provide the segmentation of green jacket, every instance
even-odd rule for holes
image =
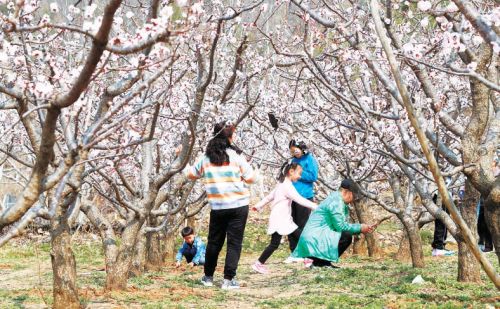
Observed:
[[[359,234],[361,231],[361,224],[352,224],[348,222],[349,216],[349,211],[348,207],[344,202],[339,192],[332,192],[319,206],[310,216],[304,228],[297,246],[292,255],[295,257],[315,257],[326,260],[337,262],[339,258],[338,253],[338,245],[342,232],[345,231],[351,234]]]

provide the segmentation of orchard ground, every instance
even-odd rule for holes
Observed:
[[[269,259],[270,275],[255,274],[250,267],[270,240],[265,233],[266,220],[262,218],[251,218],[247,227],[242,256],[237,277],[244,286],[240,290],[224,291],[218,287],[206,288],[199,284],[203,268],[185,269],[175,269],[170,262],[159,272],[152,272],[130,279],[127,292],[104,292],[105,273],[103,255],[99,239],[85,234],[75,235],[73,248],[77,259],[79,293],[83,306],[87,308],[302,308],[466,308],[500,308],[500,295],[485,275],[481,284],[456,282],[457,257],[430,257],[430,241],[431,231],[427,229],[422,230],[426,257],[426,269],[416,269],[395,259],[399,234],[395,232],[398,228],[393,221],[384,223],[379,229],[384,257],[374,259],[363,256],[348,256],[342,260],[340,269],[305,269],[302,264],[287,265],[281,262],[290,254],[286,243]],[[27,241],[21,239],[0,249],[0,308],[46,308],[52,305],[52,275],[49,244],[42,241]],[[218,286],[222,280],[223,252],[216,273],[215,281]],[[419,274],[426,280],[423,284],[412,284],[412,280]],[[489,258],[498,270],[498,260],[490,253]]]

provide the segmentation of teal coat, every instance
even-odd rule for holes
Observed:
[[[338,245],[342,232],[345,231],[351,234],[359,234],[361,231],[361,224],[352,224],[348,222],[349,216],[349,211],[348,207],[344,202],[339,192],[333,192],[328,196],[310,216],[304,228],[297,246],[292,255],[295,257],[315,257],[330,261],[337,262],[339,258],[338,253]]]

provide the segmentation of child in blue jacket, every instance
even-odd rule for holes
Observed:
[[[179,267],[183,256],[186,258],[188,265],[192,267],[196,265],[204,265],[205,261],[205,255],[206,247],[200,237],[195,235],[194,230],[190,227],[186,227],[181,230],[181,235],[184,239],[184,241],[178,252],[176,256],[176,267]]]

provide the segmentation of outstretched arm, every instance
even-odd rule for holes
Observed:
[[[274,200],[274,196],[276,188],[274,190],[270,192],[267,196],[252,207],[252,209],[259,210],[265,206],[267,204]]]
[[[361,233],[361,224],[356,223],[352,224],[348,222],[343,214],[337,212],[333,213],[332,212],[331,220],[332,226],[335,231],[342,232],[347,232],[351,234],[357,234]]]

